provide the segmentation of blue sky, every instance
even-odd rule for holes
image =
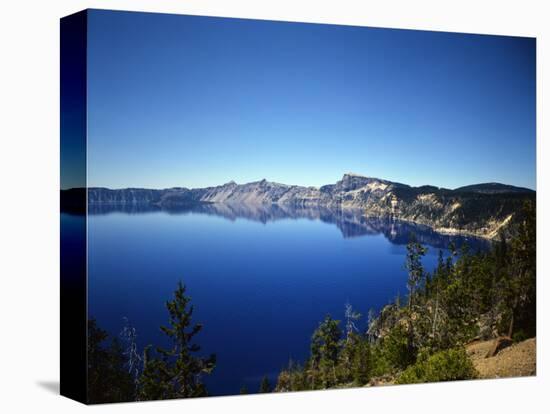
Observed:
[[[91,11],[88,28],[88,186],[165,188],[175,186],[198,187],[222,184],[231,180],[241,183],[263,179],[285,183],[317,186],[337,181],[347,171],[416,185],[429,184],[452,188],[468,184],[493,181],[536,188],[535,39],[525,38],[444,33],[138,13]]]

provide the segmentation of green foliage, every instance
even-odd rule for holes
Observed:
[[[390,363],[386,358],[388,352],[384,352],[383,348],[379,342],[377,345],[371,345],[371,377],[382,377],[386,375],[391,374],[394,370]]]
[[[432,273],[427,273],[422,266],[422,258],[427,251],[413,236],[407,247],[405,266],[408,272],[408,303],[403,305],[399,297],[382,309],[377,317],[369,317],[369,329],[363,334],[357,332],[353,321],[361,315],[352,310],[350,305],[346,306],[346,335],[344,340],[338,322],[327,316],[312,336],[311,353],[303,368],[293,365],[281,372],[275,391],[292,391],[368,384],[373,379],[392,380],[397,376],[399,383],[431,382],[475,378],[476,373],[463,347],[469,341],[480,338],[488,339],[500,335],[508,335],[519,341],[536,335],[536,226],[534,201],[527,201],[522,211],[516,214],[514,235],[511,239],[503,234],[488,252],[474,252],[465,244],[458,250],[452,242],[446,258],[443,252],[439,252],[437,265]]]
[[[397,378],[397,383],[411,383],[445,381],[475,378],[477,374],[462,345],[475,338],[486,338],[504,334],[520,341],[536,335],[536,213],[534,200],[527,200],[522,211],[514,216],[515,229],[510,240],[503,233],[490,252],[471,252],[466,245],[459,250],[451,243],[447,257],[440,251],[437,266],[432,273],[427,273],[422,266],[422,258],[428,250],[412,237],[407,247],[405,266],[408,272],[408,303],[402,304],[399,296],[376,317],[369,315],[367,332],[361,333],[354,324],[362,316],[347,304],[345,333],[340,327],[340,322],[327,315],[312,335],[309,359],[302,366],[291,361],[279,374],[274,390],[278,392],[366,385],[375,377]],[[96,403],[206,396],[207,392],[201,376],[211,373],[215,366],[215,356],[197,357],[200,348],[193,340],[203,327],[192,322],[193,308],[181,282],[166,306],[169,316],[169,324],[160,328],[173,344],[169,349],[146,347],[141,360],[135,349],[135,331],[131,336],[131,352],[124,350],[117,338],[110,339],[92,318],[88,324],[88,402]],[[258,392],[271,392],[272,388],[267,377],[263,377]],[[240,394],[249,392],[244,385]]]
[[[341,342],[342,332],[339,326],[340,321],[334,320],[328,314],[313,334],[311,343],[310,374],[310,378],[311,382],[315,388],[327,388],[333,386],[338,382],[337,379],[336,367],[338,362],[338,357],[341,346]]]
[[[415,361],[416,357],[416,350],[410,348],[409,339],[409,335],[406,328],[401,325],[395,325],[385,337],[381,340],[381,352],[382,356],[392,371],[402,370]]]
[[[336,366],[336,375],[338,383],[352,383],[359,386],[366,384],[370,380],[372,367],[371,352],[370,344],[359,335],[351,332],[343,343]]]
[[[425,276],[425,273],[421,262],[422,258],[427,252],[427,248],[423,247],[416,239],[415,235],[411,234],[410,240],[407,246],[407,250],[405,266],[408,272],[408,280],[407,285],[409,292],[409,308],[413,305],[414,294],[419,285],[423,280]]]
[[[311,368],[307,363],[304,368],[290,360],[287,368],[281,371],[278,377],[275,389],[276,392],[281,392],[298,391],[315,389],[315,385],[308,376],[311,372]]]
[[[319,326],[312,336],[311,353],[312,359],[319,363],[322,360],[336,363],[342,334],[339,325],[340,321],[332,319],[330,315],[327,315],[324,320]]]
[[[359,386],[366,385],[372,377],[373,367],[373,362],[371,346],[369,342],[361,338],[356,336],[356,338],[349,346],[351,349],[351,378],[354,385]]]
[[[522,327],[527,334],[534,335],[536,330],[536,211],[534,202],[525,202],[523,210],[523,219],[519,225],[518,236],[512,241],[512,245],[510,262],[512,267],[515,271],[510,286],[513,293],[509,296],[515,296],[509,301],[510,311],[510,322],[508,335],[512,336],[514,328],[518,326]]]
[[[419,361],[405,369],[397,380],[397,384],[404,384],[447,381],[473,379],[477,377],[477,373],[471,361],[463,348],[458,348],[438,352],[426,358],[419,358]]]
[[[99,328],[95,319],[88,320],[88,403],[106,403],[130,401],[204,396],[208,393],[201,380],[202,374],[209,374],[215,367],[215,355],[204,358],[195,355],[201,348],[192,341],[202,328],[200,324],[192,324],[193,308],[190,304],[190,298],[185,295],[185,287],[179,283],[172,300],[165,303],[169,314],[169,325],[160,328],[170,339],[173,345],[170,349],[156,348],[156,355],[153,354],[151,345],[145,347],[142,358],[138,355],[135,341],[136,331],[130,326],[125,327],[121,335],[128,344],[128,349],[124,349],[116,337],[109,341],[107,332]]]
[[[87,347],[88,357],[88,402],[93,404],[98,403],[121,402],[131,401],[135,399],[134,390],[134,383],[131,375],[125,367],[126,360],[121,346],[119,342],[116,338],[111,341],[110,345],[106,345],[108,338],[107,332],[99,328],[95,319],[88,320],[88,343]]]
[[[215,354],[205,358],[194,355],[201,349],[198,345],[193,342],[193,338],[202,330],[202,325],[192,323],[193,306],[189,304],[191,299],[185,294],[185,286],[179,283],[172,300],[165,303],[169,314],[169,325],[161,327],[162,332],[170,339],[173,345],[171,349],[156,348],[158,357],[152,357],[150,348],[146,349],[144,360],[144,368],[140,380],[139,400],[148,400],[178,398],[207,396],[207,390],[201,380],[202,375],[211,373],[215,365]]]
[[[530,337],[526,331],[522,330],[517,330],[512,336],[513,343],[514,342],[521,342],[525,340],[530,338]]]
[[[264,376],[261,381],[259,391],[259,393],[270,393],[271,391],[271,385],[267,376]]]

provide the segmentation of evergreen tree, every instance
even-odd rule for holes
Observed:
[[[118,340],[115,338],[111,340],[110,344],[106,344],[109,337],[106,331],[98,327],[97,323],[95,319],[88,320],[88,343],[87,347],[88,363],[88,403],[107,403],[132,401],[135,399],[133,378],[126,368],[126,359],[122,348]]]
[[[311,363],[314,373],[313,383],[315,388],[319,385],[326,388],[336,383],[336,367],[339,352],[342,333],[339,327],[340,321],[332,319],[330,315],[327,315],[324,320],[315,331],[312,337],[311,352]],[[319,377],[315,371],[318,371]],[[320,384],[317,383],[320,379]]]
[[[416,352],[415,333],[413,318],[413,308],[417,288],[418,289],[425,277],[425,274],[422,263],[422,258],[428,250],[418,242],[412,233],[407,248],[405,267],[408,272],[408,278],[407,285],[409,292],[409,300],[408,307],[409,313],[407,321],[408,325],[407,340],[408,353],[413,356]]]
[[[383,308],[376,317],[369,311],[367,334],[361,335],[354,325],[355,313],[350,306],[346,306],[345,340],[338,323],[328,315],[319,325],[311,339],[311,355],[303,368],[290,366],[279,374],[276,391],[293,391],[303,389],[315,389],[349,385],[365,385],[374,377],[386,382],[386,377],[397,379],[399,383],[452,380],[472,378],[477,376],[463,345],[475,339],[490,337],[494,321],[501,321],[498,333],[514,334],[514,340],[521,340],[536,335],[536,238],[535,205],[531,203],[526,205],[521,215],[516,220],[511,241],[502,236],[500,242],[493,244],[491,251],[473,252],[464,243],[459,250],[451,242],[447,259],[440,250],[436,267],[430,278],[421,265],[427,249],[413,238],[407,247],[406,267],[408,274],[409,302],[403,306],[398,298]]]
[[[307,361],[304,367],[297,364],[291,359],[288,364],[287,368],[282,370],[277,379],[277,383],[274,391],[279,392],[298,391],[315,389],[311,381],[312,375],[311,377],[312,372],[311,359]]]
[[[536,210],[534,202],[526,202],[523,208],[522,213],[523,217],[519,225],[518,234],[512,243],[511,264],[513,271],[510,277],[509,288],[510,295],[508,296],[507,304],[509,317],[508,336],[511,338],[519,321],[529,335],[535,335],[536,327]]]
[[[270,393],[271,391],[271,385],[269,381],[267,376],[264,376],[261,381],[259,391],[259,393]]]
[[[409,292],[409,309],[412,309],[415,292],[425,276],[425,274],[422,263],[422,258],[428,250],[418,242],[413,234],[411,234],[410,240],[407,246],[407,250],[405,267],[408,272],[408,280],[407,285]]]
[[[356,342],[352,363],[352,380],[355,385],[362,386],[368,383],[371,378],[373,370],[373,363],[370,343],[367,340],[361,339]]]
[[[189,304],[191,299],[185,294],[185,286],[180,282],[174,294],[174,298],[165,304],[169,314],[169,326],[161,326],[162,332],[170,339],[173,345],[170,349],[158,348],[156,350],[160,357],[154,359],[148,347],[144,354],[144,370],[140,380],[140,399],[145,400],[207,396],[207,390],[201,379],[202,375],[211,373],[215,366],[215,354],[205,358],[194,355],[201,349],[198,345],[193,343],[193,339],[202,329],[202,324],[192,324],[193,306]]]

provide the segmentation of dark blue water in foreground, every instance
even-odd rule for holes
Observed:
[[[406,241],[412,230],[421,241],[431,246],[424,263],[430,269],[434,266],[439,248],[445,248],[451,240],[460,243],[465,239],[439,235],[428,229],[400,223],[368,219],[353,211],[337,212],[321,209],[284,209],[277,207],[203,205],[177,211],[157,211],[146,208],[91,208],[88,224],[89,244],[88,259],[89,315],[96,318],[100,326],[116,336],[124,326],[125,316],[137,330],[140,348],[147,344],[167,345],[158,327],[168,321],[164,304],[171,296],[179,280],[183,281],[195,307],[194,320],[204,324],[203,331],[196,337],[204,354],[216,353],[218,362],[214,373],[206,379],[210,395],[235,394],[245,384],[251,392],[257,392],[262,375],[268,375],[273,385],[279,371],[292,359],[302,361],[308,356],[310,335],[327,312],[337,319],[344,318],[344,305],[348,302],[365,316],[371,308],[377,311],[399,294],[406,295],[406,274],[403,268]],[[476,248],[485,248],[485,243],[470,239],[468,243]]]

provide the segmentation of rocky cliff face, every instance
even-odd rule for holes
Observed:
[[[242,185],[231,182],[220,186],[194,189],[182,188],[174,188],[161,190],[139,189],[126,189],[114,190],[103,188],[88,188],[88,205],[103,204],[147,204],[168,208],[172,206],[201,203],[240,203],[256,205],[268,204],[300,206],[322,206],[341,209],[351,208],[363,210],[367,216],[392,218],[427,225],[439,232],[446,233],[469,234],[487,238],[495,238],[501,230],[512,231],[514,223],[520,220],[523,202],[535,202],[535,192],[531,190],[494,183],[463,187],[455,190],[443,189],[431,186],[413,187],[399,183],[350,173],[344,175],[342,179],[336,183],[319,188],[280,184],[263,180]]]

